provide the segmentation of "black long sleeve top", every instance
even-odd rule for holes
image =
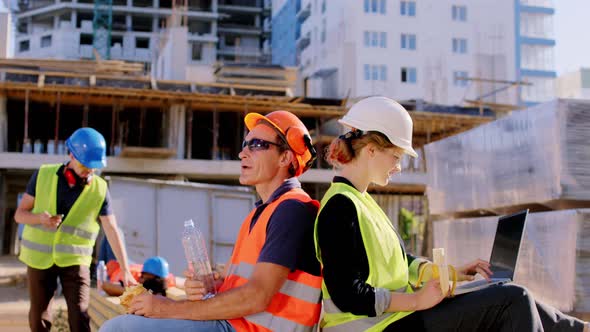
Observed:
[[[321,256],[323,264],[323,277],[333,302],[342,312],[350,312],[356,315],[366,315],[372,317],[382,314],[389,304],[390,298],[389,290],[377,289],[366,282],[369,274],[369,264],[360,228],[355,205],[348,197],[336,193],[323,207],[318,217],[318,243],[321,250]],[[417,267],[423,260],[407,254],[411,275],[417,274]],[[347,184],[354,187],[346,178],[336,176],[333,181]]]

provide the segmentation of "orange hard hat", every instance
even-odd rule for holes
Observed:
[[[246,127],[251,130],[262,121],[271,125],[277,133],[288,145],[290,150],[294,152],[296,159],[295,171],[295,176],[299,176],[309,169],[316,157],[316,151],[313,146],[309,132],[301,120],[297,116],[287,111],[280,110],[269,113],[265,116],[258,113],[251,113],[247,114],[244,120]]]

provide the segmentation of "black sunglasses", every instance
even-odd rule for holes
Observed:
[[[255,151],[268,150],[270,147],[272,145],[280,147],[283,144],[280,144],[264,140],[262,139],[254,138],[250,140],[244,140],[242,143],[242,149],[246,147],[251,151]]]

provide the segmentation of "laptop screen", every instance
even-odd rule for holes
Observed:
[[[494,241],[490,260],[491,268],[493,274],[492,278],[508,278],[513,280],[516,265],[521,241],[523,233],[528,210],[526,210],[512,215],[500,217],[498,224]]]

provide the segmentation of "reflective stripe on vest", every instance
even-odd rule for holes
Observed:
[[[289,279],[288,278],[278,292],[295,298],[312,303],[317,303],[319,298],[321,294],[321,290]],[[249,279],[254,269],[253,265],[243,262],[237,265],[231,263],[229,270],[228,275],[233,274],[245,279]]]
[[[409,282],[408,263],[396,232],[388,218],[379,206],[368,193],[360,193],[355,188],[343,183],[333,183],[322,199],[322,207],[326,205],[327,201],[335,195],[340,194],[350,199],[355,206],[360,229],[369,264],[369,273],[366,282],[376,288],[383,288],[394,292],[409,293],[413,292]],[[322,287],[325,314],[321,324],[324,331],[336,332],[361,331],[382,331],[390,324],[412,313],[410,312],[385,313],[375,317],[355,315],[349,312],[342,312],[333,302],[324,281]],[[318,245],[317,218],[316,219],[314,238],[317,258],[321,261],[321,251]]]
[[[246,316],[245,319],[253,323],[264,327],[272,331],[287,331],[298,332],[315,331],[317,327],[315,326],[310,328],[310,327],[298,324],[296,322],[277,316],[275,316],[267,312],[263,312],[252,315]]]
[[[286,280],[279,291],[274,295],[265,311],[237,319],[228,320],[237,332],[250,331],[312,332],[316,330],[321,312],[321,277],[312,275],[302,271],[298,270],[289,273]],[[228,273],[219,292],[223,292],[238,287],[247,283],[253,272],[266,237],[266,228],[271,216],[278,205],[284,200],[293,199],[303,202],[315,202],[304,192],[300,189],[293,189],[269,204],[260,215],[256,223],[250,231],[250,226],[255,210],[251,212],[242,224],[230,262]]]
[[[62,267],[77,265],[90,266],[94,243],[100,228],[96,220],[98,216],[107,192],[107,184],[102,178],[95,176],[90,184],[85,186],[80,195],[71,207],[67,215],[57,229],[48,229],[41,225],[25,225],[22,236],[21,249],[19,259],[27,265],[37,269],[46,269],[54,265]],[[56,215],[56,211],[58,176],[57,171],[62,167],[61,163],[51,165],[42,165],[38,173],[37,178],[35,203],[32,212],[37,214],[46,211],[52,215]]]
[[[55,244],[55,251],[68,254],[81,255],[92,255],[93,249],[92,247],[86,247],[73,245],[69,245]],[[53,247],[46,245],[33,242],[23,239],[21,242],[22,246],[32,250],[38,251],[44,253],[51,254],[53,251]]]
[[[331,299],[324,299],[323,302],[323,308],[326,313],[343,313],[340,310]],[[406,293],[406,287],[405,287],[394,290],[394,292],[399,293]]]
[[[71,226],[65,225],[61,225],[59,228],[61,232],[94,241],[99,234],[95,232],[90,232]],[[46,232],[55,233],[58,229],[49,229],[41,225],[27,225],[30,227],[42,230]]]

